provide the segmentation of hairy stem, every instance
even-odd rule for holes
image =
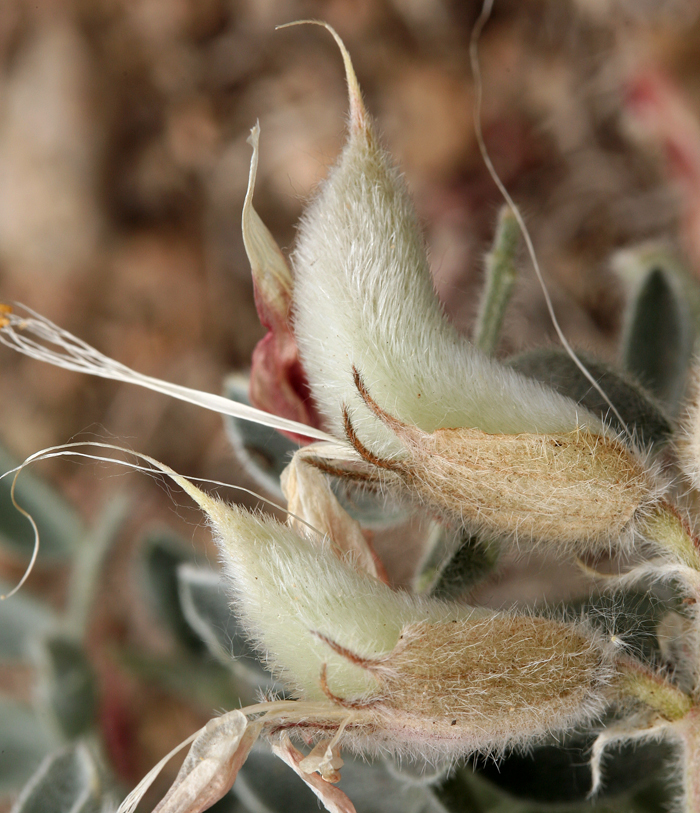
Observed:
[[[506,308],[511,297],[517,273],[515,263],[515,259],[519,244],[520,228],[510,206],[504,206],[500,212],[493,245],[486,259],[486,278],[485,289],[481,300],[475,335],[475,344],[488,355],[493,355],[497,345]]]

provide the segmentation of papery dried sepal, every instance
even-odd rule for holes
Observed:
[[[210,721],[194,741],[176,778],[166,795],[155,808],[153,813],[201,813],[223,797],[232,786],[238,773],[260,732],[260,725],[256,723],[249,724],[248,719],[239,711],[232,711]]]
[[[279,742],[273,744],[273,752],[296,772],[310,788],[319,799],[329,813],[356,813],[354,806],[346,794],[318,774],[305,771],[301,766],[304,759],[303,755],[290,741],[287,737],[283,737]]]
[[[242,213],[242,229],[244,245],[251,267],[257,312],[261,322],[268,332],[257,344],[252,357],[249,392],[251,403],[256,407],[292,420],[319,428],[319,419],[309,393],[308,384],[299,360],[297,345],[290,325],[290,309],[292,300],[293,280],[287,262],[273,237],[253,207],[253,198],[258,162],[260,129],[257,123],[248,140],[253,148],[248,187]],[[291,434],[294,440],[302,440],[303,436]]]
[[[330,487],[328,480],[318,469],[306,462],[309,452],[315,459],[315,449],[313,445],[296,453],[288,467],[283,472],[281,483],[290,514],[289,525],[302,533],[310,526],[326,536],[330,541],[337,555],[344,558],[369,576],[387,581],[386,571],[369,544],[358,521],[352,518],[341,505]]]

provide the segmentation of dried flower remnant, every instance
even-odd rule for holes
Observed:
[[[309,396],[309,387],[299,360],[295,339],[290,327],[290,312],[293,283],[287,262],[273,237],[253,207],[253,194],[257,172],[260,128],[256,124],[248,140],[253,148],[247,191],[242,213],[242,232],[245,249],[251,265],[256,306],[261,323],[268,331],[253,352],[250,380],[250,399],[253,406],[301,423],[319,427],[319,418]],[[292,434],[293,439],[299,439],[297,435]]]

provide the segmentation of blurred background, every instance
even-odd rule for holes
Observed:
[[[426,234],[437,289],[451,318],[467,333],[476,314],[484,262],[501,200],[483,165],[473,136],[474,92],[468,57],[469,37],[481,3],[458,0],[0,0],[0,294],[3,301],[20,300],[123,363],[143,373],[217,393],[226,374],[246,368],[261,330],[239,227],[251,151],[245,139],[257,119],[262,127],[256,208],[285,251],[293,247],[296,221],[343,145],[347,106],[341,60],[331,37],[319,27],[299,27],[277,32],[274,26],[305,17],[329,22],[345,41],[384,142],[406,175]],[[659,246],[700,276],[700,13],[695,0],[498,0],[480,45],[484,83],[483,128],[493,162],[527,219],[562,326],[573,345],[615,362],[627,289],[616,269],[621,252]],[[53,369],[0,348],[0,440],[17,459],[74,437],[114,438],[187,474],[245,483],[217,416],[136,388]],[[111,551],[88,635],[114,735],[110,747],[121,778],[129,784],[195,726],[199,714],[183,707],[175,714],[167,696],[113,670],[106,641],[131,641],[166,652],[167,648],[129,584],[137,529],[160,518],[213,558],[198,520],[147,478],[114,478],[59,459],[45,464],[40,471],[91,522],[115,488],[129,491],[130,508],[120,544]],[[503,355],[555,341],[542,294],[525,257],[499,351]],[[29,586],[61,608],[68,582],[54,569],[39,569]],[[32,692],[25,673],[0,667],[0,682],[20,695]],[[10,582],[22,573],[23,563],[2,552],[0,563]]]

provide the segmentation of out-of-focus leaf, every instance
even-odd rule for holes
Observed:
[[[276,430],[226,415],[224,420],[229,440],[239,461],[253,481],[281,502],[284,500],[279,481],[282,472],[299,446]],[[250,405],[248,394],[248,377],[240,374],[228,376],[224,385],[224,395],[237,402]]]
[[[606,635],[614,635],[622,642],[627,652],[644,661],[655,661],[660,664],[660,649],[656,634],[659,623],[669,609],[677,609],[681,603],[674,595],[662,596],[652,591],[644,592],[633,590],[625,590],[612,595],[605,593],[592,596],[584,600],[570,603],[566,608],[572,617],[584,617],[593,624],[600,627]]]
[[[64,560],[72,554],[83,539],[85,528],[78,514],[72,506],[55,491],[32,473],[25,470],[19,476],[15,491],[15,499],[22,508],[32,515],[38,526],[41,538],[40,557],[46,562]],[[22,556],[30,557],[34,544],[34,535],[30,523],[13,505],[10,494],[13,478],[9,476],[0,481],[0,543]],[[18,464],[4,449],[0,448],[0,473],[11,469]]]
[[[47,755],[57,747],[59,743],[55,734],[51,732],[32,708],[7,700],[0,700],[0,794],[5,794],[20,789]]]
[[[189,703],[196,703],[207,713],[213,714],[216,710],[236,708],[240,704],[251,704],[257,701],[257,691],[246,682],[238,681],[231,675],[231,671],[215,661],[200,657],[196,658],[184,653],[178,657],[167,659],[145,655],[142,651],[131,649],[121,649],[119,653],[119,661],[124,668],[146,682],[159,684],[165,690],[180,697]]]
[[[195,655],[201,655],[205,650],[201,637],[194,632],[184,615],[180,599],[178,568],[184,563],[191,562],[193,558],[191,547],[167,530],[156,530],[147,534],[143,547],[143,556],[146,590],[150,603],[162,621],[167,625],[180,645]]]
[[[67,739],[74,739],[90,730],[94,723],[97,704],[97,690],[95,676],[82,647],[78,642],[59,634],[53,634],[42,639],[37,645],[37,653],[40,678],[39,695],[41,701],[60,732]]]
[[[24,788],[12,809],[12,813],[99,813],[102,808],[101,796],[102,792],[100,776],[93,759],[84,745],[77,744],[47,756]]]
[[[338,786],[351,800],[358,813],[441,813],[442,809],[426,786],[410,781],[405,782],[390,773],[382,762],[368,763],[343,754],[344,764],[341,770],[342,777]],[[252,813],[309,813],[318,809],[318,803],[314,794],[282,761],[263,748],[254,748],[240,772],[232,790]]]
[[[120,529],[126,517],[129,506],[129,500],[123,495],[113,496],[101,511],[96,523],[87,533],[76,555],[72,571],[68,595],[68,603],[64,619],[64,624],[76,638],[82,638],[85,634],[99,581],[105,557],[116,540]]]
[[[474,335],[474,342],[484,353],[492,355],[497,347],[504,316],[513,291],[517,275],[516,259],[522,236],[519,224],[510,206],[504,205],[501,209],[493,244],[486,258],[486,276],[481,298]]]
[[[554,813],[667,813],[678,789],[659,778],[638,782],[638,790],[619,793],[605,793],[593,800],[577,795],[580,801],[551,801],[556,795],[559,780],[556,775],[547,776],[538,774],[529,779],[525,776],[528,766],[524,766],[521,781],[524,789],[528,784],[537,785],[540,793],[548,795],[549,801],[534,801],[524,793],[516,794],[517,784],[513,782],[510,792],[467,765],[458,767],[449,774],[446,780],[431,789],[446,813],[545,813],[550,810]],[[506,764],[491,762],[489,770],[499,784],[498,766]],[[663,774],[665,765],[661,763],[654,766],[652,774]],[[581,764],[588,762],[590,754],[583,753]],[[640,774],[636,768],[632,768],[635,778]],[[563,786],[562,799],[567,788]],[[619,769],[624,770],[625,766],[621,764]],[[630,748],[632,763],[634,757]]]
[[[206,568],[183,564],[178,570],[180,597],[183,613],[192,628],[206,644],[209,650],[218,661],[255,686],[266,689],[281,689],[263,667],[240,627],[227,599],[220,574]]]
[[[50,607],[34,599],[27,592],[21,592],[4,601],[0,601],[0,662],[25,659],[29,656],[28,645],[29,641],[45,633],[54,622],[54,615]],[[0,593],[5,594],[13,587],[5,582],[0,582]]]
[[[622,348],[623,365],[657,396],[675,414],[683,393],[695,336],[694,328],[690,309],[680,294],[679,288],[661,267],[651,267],[629,303],[626,317]]]
[[[634,432],[639,442],[647,448],[670,439],[672,431],[671,423],[653,397],[632,379],[600,362],[579,353],[580,359],[617,409],[629,429]],[[533,378],[576,401],[593,413],[603,418],[618,432],[623,432],[624,428],[602,397],[567,353],[559,348],[539,348],[508,359],[508,364],[528,377]]]

